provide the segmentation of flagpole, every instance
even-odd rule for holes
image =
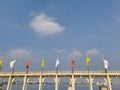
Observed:
[[[58,73],[58,66],[56,69],[56,73]]]
[[[14,74],[14,67],[12,70],[12,74]]]
[[[86,67],[89,74],[89,63],[91,59],[90,60],[90,56],[89,58],[87,54],[86,55]]]
[[[72,73],[74,73],[74,70],[72,66]]]
[[[0,73],[2,70],[2,66],[0,64]]]
[[[103,52],[102,55],[103,61],[105,60]],[[106,74],[107,72],[107,67],[106,69],[104,64],[105,72]],[[104,62],[104,63],[105,63],[106,62]]]
[[[107,73],[107,69],[105,67],[105,73]]]
[[[56,52],[56,61],[58,58],[58,52]],[[58,64],[56,67],[56,73],[58,73]]]
[[[73,60],[74,57],[72,55],[72,73],[74,73],[74,58]]]
[[[88,74],[89,72],[89,66],[87,68],[88,70]]]
[[[27,69],[27,74],[29,71],[29,67],[31,55],[29,55],[28,58],[29,63]]]
[[[2,55],[1,63],[3,63],[3,62],[5,59],[4,55],[3,57]],[[2,64],[0,66],[0,73],[2,70]]]
[[[2,65],[0,65],[0,73],[2,70]]]
[[[15,57],[13,66],[12,70],[12,74],[14,74],[14,71],[15,63],[17,59],[17,54],[16,57]]]
[[[43,72],[43,67],[42,69],[42,74]]]
[[[42,68],[41,73],[43,73],[44,65],[42,64],[45,64],[44,59],[44,55],[42,55],[42,57],[41,68],[41,70]]]
[[[27,67],[26,73],[28,73],[28,69]]]
[[[13,65],[12,74],[14,74],[14,67]]]
[[[28,73],[28,70],[29,66],[27,66],[26,69],[26,73]]]

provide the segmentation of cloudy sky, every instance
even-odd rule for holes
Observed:
[[[25,71],[25,64],[29,55],[31,55],[31,63],[30,68],[29,66],[30,71],[41,71],[41,61],[42,55],[44,55],[45,61],[45,69],[50,71],[55,70],[56,54],[57,52],[60,62],[59,70],[71,70],[71,57],[74,56],[75,62],[75,70],[86,70],[85,63],[85,58],[86,52],[91,59],[90,66],[90,70],[102,70],[104,69],[103,65],[103,61],[100,53],[104,53],[105,59],[109,60],[109,69],[120,69],[119,65],[120,61],[120,57],[117,55],[120,50],[120,0],[102,0],[98,1],[94,0],[72,0],[68,1],[62,0],[15,0],[9,1],[5,0],[1,0],[0,3],[0,13],[1,11],[0,18],[0,57],[5,56],[6,60],[3,62],[2,71],[12,71],[9,67],[9,62],[17,56],[17,61],[15,65],[15,71]]]

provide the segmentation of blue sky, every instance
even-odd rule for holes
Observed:
[[[17,54],[17,61],[15,65],[16,71],[25,71],[25,64],[29,55],[31,55],[31,60],[30,71],[37,71],[41,70],[40,64],[41,62],[42,54],[44,54],[45,58],[46,65],[45,70],[55,70],[56,52],[58,52],[59,58],[61,62],[59,68],[61,70],[71,70],[71,56],[73,55],[75,59],[76,64],[75,66],[75,70],[86,70],[85,63],[85,54],[87,53],[91,58],[90,69],[93,70],[103,69],[103,61],[101,56],[101,52],[103,52],[105,57],[109,62],[109,69],[120,69],[119,65],[120,61],[120,57],[117,55],[120,50],[120,45],[119,41],[120,37],[120,0],[102,0],[98,1],[94,0],[88,1],[90,0],[73,0],[69,1],[61,0],[25,0],[15,1],[17,0],[9,1],[5,0],[0,2],[0,12],[1,10],[0,19],[0,43],[1,41],[0,48],[0,56],[5,55],[6,59],[3,64],[3,71],[10,71],[9,63]]]

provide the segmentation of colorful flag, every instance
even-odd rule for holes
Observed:
[[[89,63],[91,59],[90,60],[90,56],[89,58],[87,54],[86,57],[86,67],[89,67]]]
[[[74,58],[72,58],[72,62],[71,65],[73,69],[75,65],[75,63]]]
[[[57,68],[59,66],[60,62],[58,59],[58,57],[56,61],[55,68]]]
[[[29,57],[27,62],[26,63],[26,68],[27,70],[30,64],[30,57]]]
[[[17,60],[12,60],[10,63],[10,68],[13,68],[16,61]]]
[[[45,65],[45,61],[43,56],[42,58],[41,67],[43,69]]]

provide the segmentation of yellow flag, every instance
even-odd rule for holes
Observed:
[[[89,63],[91,59],[90,60],[90,56],[89,58],[87,54],[86,57],[86,67],[89,67]]]
[[[41,68],[44,68],[45,64],[44,56],[43,58],[42,56]]]
[[[0,62],[0,66],[2,66],[3,61],[1,59]]]

